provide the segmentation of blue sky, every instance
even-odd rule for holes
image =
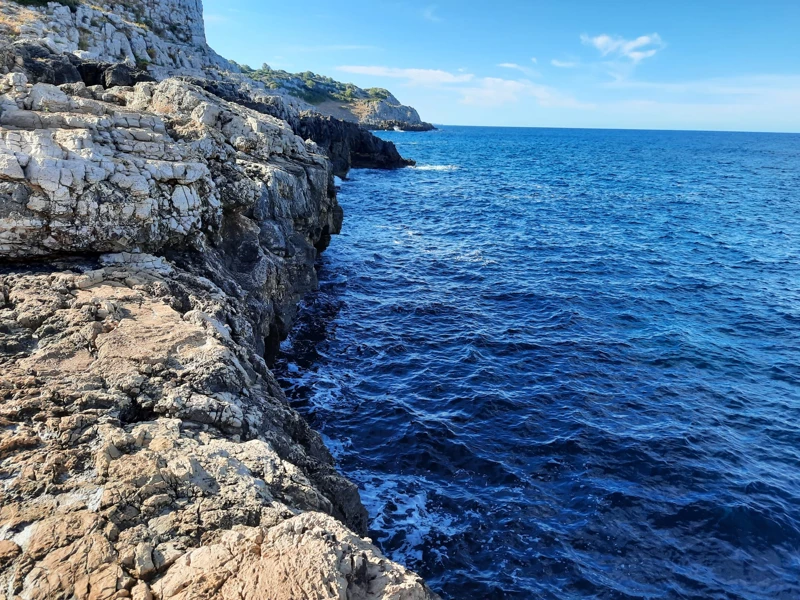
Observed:
[[[425,120],[441,124],[521,126],[731,130],[800,132],[800,0],[543,1],[497,0],[493,2],[464,0],[351,0],[340,4],[324,0],[280,1],[246,0],[204,0],[208,41],[221,55],[255,67],[265,63],[290,71],[312,71],[365,87],[388,87],[402,102],[415,106]]]

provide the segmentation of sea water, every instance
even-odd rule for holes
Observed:
[[[446,127],[432,133],[382,133],[419,166],[394,172],[353,171],[338,195],[346,214],[344,229],[319,261],[321,290],[308,298],[276,369],[293,404],[324,435],[341,471],[359,486],[371,519],[371,536],[388,556],[419,572],[445,598],[595,598],[800,599],[800,136],[761,134],[473,128]]]

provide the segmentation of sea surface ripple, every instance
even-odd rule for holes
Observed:
[[[428,134],[383,133],[420,166],[395,172],[357,171],[340,188],[346,228],[320,260],[321,290],[306,299],[295,333],[285,342],[277,373],[294,406],[324,435],[343,472],[358,484],[371,518],[371,536],[389,556],[418,571],[446,598],[800,599],[800,135],[469,128],[448,127]]]

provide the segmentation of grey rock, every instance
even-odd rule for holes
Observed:
[[[327,153],[333,163],[334,173],[344,179],[351,168],[393,169],[414,165],[414,161],[403,158],[392,144],[373,135],[358,124],[312,113],[303,113],[297,121],[296,130],[299,135],[312,140]]]
[[[103,72],[103,84],[105,88],[111,88],[121,86],[125,86],[129,87],[134,85],[136,81],[134,70],[130,67],[124,64],[117,64],[109,67]]]
[[[328,151],[343,170],[362,162],[402,161],[356,126],[305,124],[322,145],[297,135],[304,122],[291,105],[274,102],[234,71],[221,75],[226,93],[213,93],[196,84],[228,65],[205,45],[199,0],[132,0],[114,4],[100,0],[98,5],[79,4],[75,12],[57,2],[35,9],[1,3],[2,15],[18,19],[17,40],[4,46],[0,90],[0,486],[0,598],[133,598],[144,599],[345,597],[426,600],[436,597],[417,576],[383,557],[366,538],[367,516],[356,487],[339,474],[319,435],[290,407],[268,366],[281,338],[288,333],[298,300],[317,285],[314,260],[342,224]],[[148,73],[159,82],[142,82],[134,64],[143,50],[155,56]]]

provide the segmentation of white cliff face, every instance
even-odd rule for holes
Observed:
[[[216,68],[237,73],[238,67],[216,54],[206,43],[201,0],[138,0],[134,2],[110,2],[106,0],[98,0],[91,3],[79,3],[74,13],[69,7],[52,2],[39,11],[42,17],[19,26],[19,39],[37,41],[57,53],[68,52],[85,59],[93,59],[108,62],[122,62],[149,67],[159,78],[178,74],[201,75],[204,69]]]
[[[74,12],[67,6],[52,2],[43,7],[34,9],[17,6],[3,7],[4,12],[20,20],[16,33],[16,41],[38,43],[56,53],[69,53],[82,59],[113,63],[123,63],[145,69],[157,80],[177,75],[222,78],[242,86],[255,98],[266,99],[283,104],[283,117],[295,117],[302,111],[310,110],[374,128],[389,128],[397,124],[420,128],[426,125],[414,108],[403,105],[392,95],[384,99],[360,99],[348,104],[328,101],[321,106],[312,106],[292,93],[292,88],[270,89],[262,83],[242,75],[238,65],[221,57],[207,45],[204,29],[201,0],[138,0],[129,3],[99,0],[95,2],[78,4]]]
[[[102,0],[78,4],[74,12],[67,6],[52,1],[43,7],[25,7],[3,0],[0,4],[0,36],[5,22],[13,25],[5,31],[15,43],[40,45],[57,54],[68,54],[81,60],[105,63],[121,63],[144,70],[158,81],[175,76],[186,76],[213,80],[235,85],[254,102],[268,103],[274,106],[273,112],[283,119],[297,118],[299,112],[310,109],[306,102],[278,90],[271,90],[265,85],[241,74],[239,65],[218,55],[206,42],[201,0],[132,0],[125,2]]]
[[[385,99],[372,101],[364,101],[358,102],[352,110],[362,124],[369,126],[379,127],[388,122],[393,122],[418,126],[423,124],[418,112],[413,107],[403,105],[393,96]]]
[[[0,83],[0,174],[6,181],[1,188],[7,200],[0,216],[0,252],[9,258],[69,252],[113,252],[137,249],[152,251],[204,242],[201,238],[219,233],[224,207],[221,194],[232,193],[227,186],[236,186],[236,193],[255,202],[258,197],[276,208],[283,200],[278,192],[279,181],[285,181],[298,199],[307,219],[333,205],[327,182],[330,175],[327,159],[297,136],[285,122],[232,103],[225,102],[185,82],[170,79],[159,84],[141,83],[132,88],[88,89],[80,83],[58,87],[46,84],[27,85],[23,74],[9,74]],[[294,161],[305,166],[301,174],[286,172],[283,161]],[[284,206],[277,210],[290,215],[298,209]],[[258,179],[249,179],[247,171],[259,173]],[[222,169],[231,171],[227,179],[221,175]]]

